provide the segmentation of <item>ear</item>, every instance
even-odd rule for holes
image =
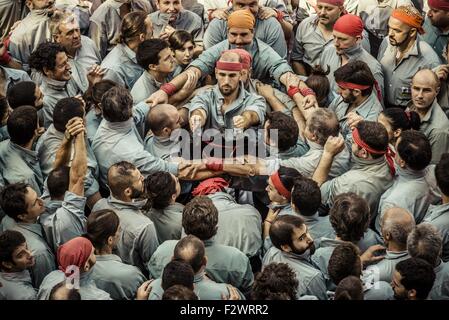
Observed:
[[[394,138],[398,138],[401,134],[402,133],[402,129],[398,128],[400,129],[396,129],[393,133]]]
[[[354,96],[359,97],[362,95],[361,90],[359,89],[353,89],[352,92]]]
[[[383,236],[386,241],[389,241],[391,238],[391,234],[388,232],[383,235],[385,236]]]
[[[292,209],[293,212],[297,212],[297,209],[294,203],[291,201],[291,205]]]
[[[401,168],[405,168],[406,166],[406,165],[405,161],[400,158],[398,160],[398,164]]]
[[[203,266],[206,266],[208,262],[208,260],[207,256],[204,256],[203,259]]]
[[[148,67],[149,70],[156,71],[157,69],[157,65],[153,64],[150,64]]]
[[[440,92],[440,88],[441,89],[439,85],[436,89],[437,96]]]
[[[290,246],[288,245],[282,245],[281,248],[282,251],[286,252],[290,252],[292,251]]]
[[[153,2],[156,3],[156,6],[159,11],[160,9],[159,1],[160,1],[162,0],[157,0]]]
[[[367,159],[369,156],[368,152],[363,148],[361,148],[360,150],[359,148],[358,155],[359,157],[363,159]]]
[[[111,246],[112,246],[114,239],[114,237],[113,236],[109,236],[107,240],[108,245]]]
[[[414,289],[410,289],[412,290],[408,290],[407,295],[410,301],[411,300],[416,300],[416,290]]]
[[[141,41],[142,43],[145,39],[145,34],[141,33],[139,36],[140,43]]]
[[[21,214],[17,215],[17,218],[21,221],[22,221],[26,220],[27,216],[27,214]]]
[[[43,70],[44,75],[48,77],[51,77],[53,75],[53,71],[49,69],[46,67],[44,67]]]
[[[1,261],[1,269],[10,270],[13,268],[13,264],[10,262],[3,261],[2,263]]]
[[[176,197],[176,193],[174,193],[171,197],[173,201],[176,201],[177,195]]]
[[[132,188],[129,187],[124,190],[124,195],[128,197],[131,197],[132,193]]]

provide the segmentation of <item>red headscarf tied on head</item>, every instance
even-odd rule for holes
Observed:
[[[443,10],[444,11],[449,11],[449,1],[447,0],[428,0],[428,4],[431,9]]]
[[[289,200],[291,199],[291,192],[285,187],[280,178],[279,173],[277,170],[275,173],[270,176],[270,178],[278,193],[284,197]]]
[[[345,14],[338,19],[334,25],[334,30],[353,37],[362,36],[363,30],[364,30],[364,26],[362,21],[361,18],[355,15],[351,14]]]
[[[324,3],[336,6],[343,6],[344,4],[344,0],[317,0],[316,2]]]
[[[198,186],[198,187],[193,190],[192,193],[193,196],[203,196],[216,193],[221,191],[225,188],[229,186],[228,182],[222,178],[211,178],[201,182]]]
[[[70,266],[76,266],[81,269],[83,268],[88,259],[92,252],[93,246],[91,242],[87,239],[83,237],[77,237],[67,242],[59,247],[57,252],[57,256],[59,268],[62,271],[68,276],[72,273],[66,269]]]
[[[236,53],[240,55],[242,62],[241,62],[243,69],[247,70],[251,68],[252,64],[252,58],[249,52],[243,49],[238,48],[234,49],[231,49],[226,51]]]
[[[352,136],[354,143],[356,143],[359,147],[364,149],[368,152],[372,154],[385,154],[386,159],[391,173],[393,177],[395,174],[394,159],[393,161],[394,155],[394,154],[388,146],[386,150],[377,150],[372,148],[362,140],[362,139],[357,128],[355,128],[352,132]]]

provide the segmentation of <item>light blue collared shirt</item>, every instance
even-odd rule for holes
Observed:
[[[52,248],[54,252],[57,252],[58,247],[68,241],[76,237],[79,237],[86,233],[86,227],[87,219],[84,212],[86,201],[86,197],[79,196],[69,191],[66,191],[64,197],[64,201],[60,202],[60,206],[51,206],[51,209],[47,208],[47,211],[40,216],[39,222],[42,226],[46,236],[46,240]]]
[[[236,248],[218,244],[210,239],[204,241],[205,247],[205,254],[208,259],[206,270],[207,274],[215,281],[222,283],[227,283],[232,285],[244,293],[248,293],[251,289],[254,279],[254,277],[248,257]],[[176,240],[168,240],[161,244],[151,258],[148,264],[150,275],[154,278],[160,278],[165,267],[171,260],[174,249],[178,241]]]
[[[115,82],[129,89],[131,89],[142,74],[144,70],[141,66],[137,64],[136,53],[133,51],[125,44],[120,43],[105,57],[101,65],[102,68],[106,71],[103,79],[107,79]]]
[[[285,59],[278,55],[274,49],[265,43],[255,37],[252,44],[245,48],[252,56],[252,77],[268,84],[274,84],[277,88],[281,88],[280,78],[284,73],[293,72],[290,66]],[[203,75],[213,74],[216,63],[219,59],[223,51],[235,48],[235,46],[230,44],[228,40],[224,40],[204,51],[202,53],[198,58],[193,61],[190,65],[199,69]]]
[[[253,111],[259,116],[259,126],[264,123],[266,107],[265,100],[262,96],[256,95],[250,93],[244,89],[243,83],[240,83],[239,94],[233,103],[227,107],[226,111],[222,114],[221,109],[224,103],[224,98],[217,84],[211,89],[203,92],[192,99],[189,106],[189,113],[191,114],[194,110],[201,109],[206,113],[207,118],[203,129],[215,129],[219,130],[224,129],[234,129],[233,117],[240,115],[246,111]]]
[[[26,149],[18,145],[13,143],[9,140],[6,140],[0,143],[0,174],[3,178],[5,183],[8,184],[23,182],[30,185],[39,197],[43,190],[44,179],[40,168],[38,155],[36,151]]]
[[[133,265],[139,268],[142,272],[146,271],[147,264],[153,254],[159,246],[159,242],[157,238],[157,234],[154,223],[142,213],[141,209],[146,201],[125,202],[118,200],[111,195],[106,199],[99,200],[94,206],[93,211],[105,209],[111,209],[117,214],[120,220],[121,231],[119,241],[117,245],[117,253],[123,261],[125,263]]]
[[[263,20],[256,17],[254,29],[254,37],[269,45],[280,57],[285,58],[287,57],[287,46],[282,28],[279,22],[273,17]],[[213,19],[209,24],[204,35],[204,47],[208,49],[221,42],[227,39],[228,27],[227,20]],[[232,13],[233,9],[229,8],[227,13]]]
[[[148,152],[144,150],[143,142],[135,123],[135,119],[132,118],[123,122],[110,122],[104,119],[101,123],[94,138],[92,148],[98,161],[100,172],[100,182],[103,186],[107,186],[107,173],[110,167],[114,164],[121,161],[127,161],[133,163],[141,172],[145,176],[158,171],[166,171],[178,176],[178,164],[164,161],[155,157]],[[146,114],[139,114],[137,123],[141,123],[146,118]],[[145,107],[148,112],[148,107],[145,103]]]

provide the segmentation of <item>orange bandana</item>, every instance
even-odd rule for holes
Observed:
[[[232,12],[228,17],[228,28],[237,28],[248,29],[253,30],[255,25],[255,18],[253,14],[248,10],[239,10]]]
[[[425,32],[422,26],[424,21],[424,19],[420,14],[414,7],[410,6],[401,6],[394,10],[393,11],[391,16],[399,20],[404,23],[413,28],[416,28],[419,34],[424,34]]]

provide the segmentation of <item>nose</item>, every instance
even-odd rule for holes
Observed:
[[[171,4],[170,3],[169,8],[170,11],[174,11],[174,6],[175,5]]]

